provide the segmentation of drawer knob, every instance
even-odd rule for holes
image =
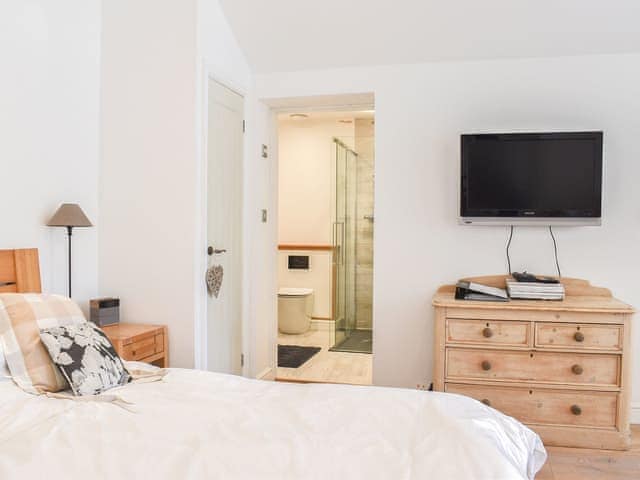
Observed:
[[[576,405],[572,405],[570,409],[571,409],[571,413],[577,416],[580,415],[581,415],[582,411],[580,406]]]
[[[581,375],[583,372],[583,367],[580,365],[576,364],[572,366],[572,372],[577,375]]]
[[[481,365],[482,369],[486,371],[490,370],[491,368],[491,364],[489,361],[485,360],[481,363]]]
[[[493,332],[491,328],[487,327],[482,330],[482,335],[486,338],[490,338],[493,336]]]
[[[485,399],[480,400],[482,401],[480,402],[484,404],[487,406],[491,406],[491,404],[490,400],[485,398]]]
[[[583,342],[585,338],[583,333],[578,331],[574,335],[574,340],[577,342]]]

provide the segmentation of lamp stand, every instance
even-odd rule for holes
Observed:
[[[73,226],[67,226],[68,242],[68,295],[70,299],[72,295],[72,234]]]
[[[63,203],[56,211],[47,224],[47,226],[54,227],[64,227],[67,229],[68,245],[68,295],[70,299],[72,295],[72,231],[74,227],[91,227],[93,226],[78,204],[70,203]]]

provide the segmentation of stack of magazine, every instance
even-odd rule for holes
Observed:
[[[507,291],[508,291],[510,298],[519,299],[546,300],[563,300],[565,295],[564,286],[560,283],[521,282],[511,279],[506,279]]]

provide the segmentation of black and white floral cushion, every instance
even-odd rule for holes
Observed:
[[[92,323],[87,322],[77,325],[73,325],[53,327],[40,330],[40,336],[52,359],[67,380],[75,395],[95,395],[114,387],[123,385],[129,382],[131,378],[122,361],[114,349],[110,341],[102,331]]]

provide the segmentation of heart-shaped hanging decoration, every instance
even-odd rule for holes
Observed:
[[[208,293],[216,298],[218,298],[222,283],[223,279],[224,271],[223,267],[220,265],[214,265],[207,269],[206,276],[206,281]]]

